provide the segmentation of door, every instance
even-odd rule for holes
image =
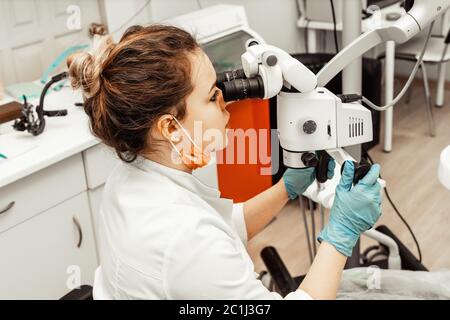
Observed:
[[[42,74],[57,56],[68,47],[82,43],[88,43],[87,32],[90,22],[101,22],[98,1],[86,0],[0,0],[0,82],[6,85],[15,83],[32,81],[40,78]],[[77,17],[79,17],[81,29],[77,29]]]

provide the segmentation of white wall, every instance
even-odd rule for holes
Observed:
[[[115,41],[119,41],[122,34],[129,26],[139,24],[146,24],[152,22],[152,3],[148,4],[148,0],[101,0],[100,5],[102,12],[102,22],[106,24]]]
[[[245,7],[250,26],[256,31],[269,43],[277,46],[291,53],[296,53],[305,52],[304,39],[304,30],[296,28],[296,22],[298,18],[298,12],[295,0],[188,0],[153,0],[151,5],[152,19],[155,22],[159,21],[196,10],[200,8],[222,3],[243,5]],[[318,41],[319,43],[318,48],[323,47],[325,51],[334,52],[334,44],[331,32],[327,34],[319,34]],[[398,62],[396,69],[397,74],[402,75],[408,75],[411,69],[409,64]],[[436,78],[437,72],[435,67],[429,67],[429,77],[432,79]],[[450,82],[450,66],[447,69],[447,78]]]
[[[245,7],[250,26],[262,36],[269,43],[277,46],[291,53],[304,52],[304,30],[299,30],[296,26],[298,15],[295,0],[152,0],[149,5],[138,14],[128,23],[126,27],[133,24],[147,24],[159,21],[196,10],[200,8],[222,3],[243,5]],[[146,4],[148,0],[99,0],[102,22],[108,23],[110,32],[116,30],[134,14]],[[319,45],[325,45],[329,50],[334,51],[332,37],[329,33],[326,37],[319,37]],[[12,60],[4,57],[0,61],[0,74],[3,70],[3,83],[8,83],[15,79],[11,77],[5,76],[5,63]],[[95,17],[91,10],[84,10],[83,14],[85,23],[101,19]],[[398,64],[397,73],[406,75],[410,69],[409,65]],[[125,28],[123,28],[114,35],[117,41]],[[435,68],[430,68],[430,78],[435,77]],[[52,53],[45,55],[50,61],[56,53]],[[447,70],[447,79],[450,79],[450,66]],[[85,0],[76,0],[76,2],[92,2]],[[39,2],[52,2],[48,0],[39,0]],[[73,3],[69,0],[64,0],[64,3]],[[30,2],[38,2],[38,0],[26,0]],[[0,27],[2,24],[2,19],[0,19]],[[8,3],[14,0],[7,0]]]

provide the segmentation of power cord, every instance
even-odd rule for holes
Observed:
[[[386,197],[394,210],[406,227],[411,235],[414,241],[417,248],[419,258],[419,262],[422,262],[422,255],[419,243],[412,229],[406,220],[399,211],[398,209],[391,198],[389,193],[387,187],[385,187],[384,190]],[[371,164],[375,164],[372,158],[368,152],[365,148],[363,148],[364,152],[368,159]],[[382,178],[381,175],[380,173],[380,178]]]
[[[424,55],[425,54],[432,31],[434,24],[434,20],[430,25],[430,26],[423,48],[419,57],[407,81],[405,85],[398,95],[391,102],[384,106],[379,106],[375,104],[365,97],[362,97],[362,101],[366,104],[371,108],[378,111],[384,111],[398,103],[398,101],[402,98],[409,88],[415,78],[417,72],[419,68],[422,63]]]
[[[302,16],[302,12],[300,7],[299,0],[295,0],[296,7],[298,18],[298,19]]]
[[[309,41],[308,32],[309,24],[309,20],[307,20],[306,23],[306,25],[304,29],[304,40],[305,50],[308,55],[309,52],[309,47],[308,43]]]
[[[337,54],[339,51],[338,40],[337,33],[337,29],[336,16],[334,4],[333,0],[330,0],[332,14],[333,22],[334,30],[333,28],[334,34],[334,36],[335,48]]]

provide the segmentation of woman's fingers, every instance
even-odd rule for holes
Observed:
[[[359,183],[370,186],[374,185],[379,177],[380,173],[380,165],[378,164],[373,164],[371,167],[371,168],[367,174],[361,179]]]
[[[354,165],[352,161],[345,161],[344,163],[344,167],[340,181],[338,187],[339,187],[349,192],[351,188],[353,183],[354,173]]]

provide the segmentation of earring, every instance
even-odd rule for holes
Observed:
[[[180,138],[178,134],[174,134],[172,135],[171,136],[171,141],[176,142],[178,142]]]

